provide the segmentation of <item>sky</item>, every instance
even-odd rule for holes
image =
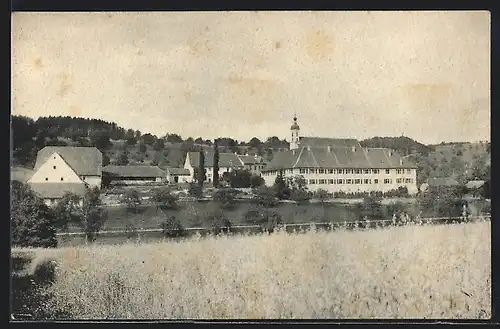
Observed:
[[[212,12],[96,13],[13,13],[12,21],[12,113],[31,117],[64,115],[97,118],[115,122],[121,126],[155,134],[177,133],[184,137],[214,138],[224,136],[247,141],[253,136],[263,139],[274,135],[291,141],[290,127],[295,113],[303,136],[350,138],[362,139],[377,136],[407,136],[426,144],[448,141],[467,141],[490,140],[490,13],[486,11],[400,12],[347,11],[329,12],[297,12]]]

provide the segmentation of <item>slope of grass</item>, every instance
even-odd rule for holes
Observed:
[[[297,235],[278,234],[254,236],[222,237],[143,245],[99,246],[50,250],[34,250],[39,259],[44,257],[57,259],[56,281],[49,291],[54,297],[46,306],[80,319],[142,318],[146,319],[171,318],[384,318],[486,318],[490,316],[491,283],[490,234],[490,222],[436,226],[411,226],[368,231],[313,232]]]

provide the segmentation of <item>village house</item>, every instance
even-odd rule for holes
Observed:
[[[263,158],[257,155],[253,156],[247,154],[243,155],[239,155],[235,153],[219,153],[219,178],[222,178],[224,174],[236,170],[248,170],[251,174],[261,176],[261,171],[265,165]],[[189,177],[181,178],[187,182],[192,182],[194,179],[194,171],[199,165],[199,152],[188,152],[185,161],[184,169],[189,171]],[[213,182],[213,164],[214,150],[207,150],[203,152],[205,156],[204,160],[204,164],[206,171],[206,182]]]
[[[35,193],[39,194],[43,198],[47,204],[52,205],[67,192],[83,196],[87,187],[101,187],[102,177],[102,153],[94,147],[47,146],[38,152],[33,173],[27,182]]]
[[[224,174],[226,172],[230,172],[237,169],[244,169],[245,167],[239,158],[237,154],[231,153],[219,153],[219,168],[218,173],[220,179]],[[190,175],[186,182],[192,182],[196,179],[194,179],[195,168],[198,168],[199,164],[199,158],[200,152],[188,152],[185,161],[184,169],[189,170]],[[206,182],[213,182],[214,150],[204,151],[204,164],[206,172]]]
[[[254,155],[256,156],[254,156],[246,154],[244,155],[237,155],[237,156],[244,168],[254,175],[260,176],[261,175],[261,171],[265,166],[264,159],[260,156]]]
[[[410,194],[416,194],[418,191],[416,183],[416,165],[390,149],[378,148],[362,148],[357,139],[342,139],[307,137],[299,137],[300,128],[297,123],[298,118],[294,117],[294,122],[291,127],[292,135],[289,151],[276,153],[271,161],[262,171],[262,175],[267,186],[271,186],[280,172],[286,177],[295,176],[301,176],[305,179],[308,189],[312,191],[323,189],[329,192],[341,192],[350,193],[379,191],[385,192],[405,186]]]
[[[132,165],[121,166],[117,165],[109,165],[103,168],[103,179],[111,185],[121,184],[126,185],[144,185],[154,183],[163,183],[166,179],[166,173],[157,166],[137,165],[136,166]]]

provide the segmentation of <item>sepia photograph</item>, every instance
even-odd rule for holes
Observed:
[[[278,320],[491,319],[491,198],[490,11],[458,11],[211,11],[115,12],[12,12],[11,19],[10,198],[11,260],[10,321],[74,320]]]

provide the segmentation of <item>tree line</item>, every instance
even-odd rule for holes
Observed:
[[[22,165],[32,165],[39,150],[46,146],[67,146],[69,141],[76,146],[95,146],[103,152],[111,148],[113,140],[124,140],[126,146],[132,147],[137,146],[140,152],[145,152],[146,146],[151,146],[156,151],[162,151],[168,143],[185,151],[195,151],[204,146],[211,147],[214,143],[208,139],[188,137],[184,139],[179,135],[174,133],[167,133],[163,136],[159,136],[149,133],[143,133],[139,130],[127,129],[119,126],[115,123],[97,119],[92,119],[64,116],[56,116],[41,117],[36,120],[25,116],[13,115],[11,121],[13,157],[16,162]],[[262,142],[256,136],[248,142],[240,141],[227,137],[218,138],[218,145],[225,152],[241,153],[243,149],[253,148],[259,155],[272,156],[272,150],[288,148],[289,144],[286,140],[281,140],[275,135]],[[121,152],[126,154],[126,149]]]

